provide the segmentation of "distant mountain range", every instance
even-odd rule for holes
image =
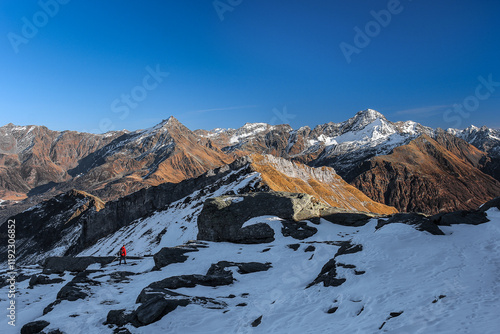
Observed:
[[[460,320],[477,311],[469,326],[491,332],[498,303],[488,303],[495,288],[494,276],[500,222],[499,137],[496,130],[472,127],[464,130],[433,129],[410,121],[393,123],[374,110],[363,110],[345,122],[293,129],[289,125],[246,124],[239,129],[190,130],[172,117],[147,130],[112,132],[100,135],[68,131],[56,132],[41,126],[5,126],[0,129],[0,242],[8,245],[15,225],[16,301],[22,332],[104,332],[191,332],[195,326],[209,332],[236,332],[257,327],[260,332],[328,331],[350,328],[355,332],[402,331],[422,329],[422,319],[429,319],[426,329],[433,333],[449,327],[453,333],[464,327]],[[117,264],[116,251],[126,244],[128,257],[126,266]],[[0,262],[6,267],[12,256],[9,246],[0,248]],[[10,270],[0,270],[0,287],[12,284]],[[0,299],[1,307],[9,308],[9,298]]]
[[[147,130],[110,132],[105,134],[93,134],[70,131],[56,132],[41,126],[17,126],[9,124],[0,128],[0,198],[4,201],[0,212],[2,220],[31,206],[58,194],[75,189],[85,191],[106,201],[115,200],[139,190],[167,182],[177,183],[200,175],[212,169],[229,164],[239,157],[254,153],[273,156],[292,161],[315,174],[315,168],[332,167],[331,173],[351,184],[373,200],[403,212],[410,211],[432,214],[460,209],[472,209],[500,194],[500,132],[486,127],[478,128],[472,126],[464,130],[448,129],[433,129],[414,122],[392,122],[376,111],[367,108],[345,122],[293,129],[288,125],[271,125],[263,123],[248,123],[238,129],[190,130],[172,117]],[[320,197],[317,190],[308,192]],[[277,179],[285,178],[282,173]]]

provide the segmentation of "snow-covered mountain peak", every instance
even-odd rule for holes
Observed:
[[[363,129],[366,125],[370,124],[379,119],[386,121],[388,121],[387,120],[384,115],[372,109],[367,109],[357,113],[356,115],[347,121],[347,123],[351,125],[352,130]]]
[[[246,123],[244,126],[236,130],[235,130],[230,139],[230,143],[233,144],[239,143],[240,141],[256,135],[265,131],[274,129],[273,128],[273,127],[266,123]]]
[[[385,118],[385,116],[379,112],[373,109],[368,108],[357,113],[357,115],[364,115],[365,117],[369,117],[374,119],[379,118]]]
[[[268,127],[269,125],[266,123],[248,123],[248,122],[244,124],[243,129],[253,130],[258,129],[264,129]]]

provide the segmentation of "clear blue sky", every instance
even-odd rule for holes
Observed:
[[[467,1],[447,0],[440,1],[422,0],[379,1],[219,0],[217,11],[212,0],[118,1],[66,1],[55,9],[53,0],[41,0],[50,5],[44,10],[38,1],[5,0],[0,2],[0,93],[0,126],[8,123],[45,125],[51,129],[99,132],[111,129],[136,129],[150,127],[172,114],[190,128],[238,127],[247,122],[290,123],[293,127],[343,121],[365,108],[377,109],[393,121],[410,119],[434,127],[465,127],[470,124],[500,127],[500,83],[485,87],[477,77],[500,82],[500,2],[496,0]],[[340,46],[348,44],[357,49],[348,62]],[[376,22],[370,11],[390,13],[390,23],[387,16],[381,15],[382,24]],[[355,26],[365,34],[368,27],[370,43],[356,35]],[[449,107],[468,102],[468,109],[460,113]],[[148,72],[160,71],[156,81]]]

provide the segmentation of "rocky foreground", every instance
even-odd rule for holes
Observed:
[[[131,233],[130,227],[117,231],[114,236],[130,247],[128,264],[119,266],[114,257],[106,257],[109,238],[105,238],[75,257],[50,257],[41,265],[25,266],[19,271],[17,291],[17,328],[1,323],[2,333],[32,333],[217,333],[319,333],[324,332],[405,333],[494,333],[500,324],[496,312],[500,306],[499,292],[500,254],[500,213],[498,200],[491,201],[477,210],[456,212],[429,217],[417,214],[399,214],[384,216],[325,209],[303,194],[258,193],[217,197],[203,204],[196,224],[170,222],[165,233],[153,227],[159,224],[157,216],[141,223],[150,235]],[[173,246],[182,230],[186,236],[197,235],[197,240]],[[1,307],[8,307],[5,295],[0,302]],[[274,213],[267,212],[275,203],[277,209]]]

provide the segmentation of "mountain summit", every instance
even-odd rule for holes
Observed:
[[[353,117],[347,121],[346,120],[346,125],[348,125],[350,131],[357,131],[361,130],[367,126],[367,125],[371,124],[376,121],[379,120],[387,122],[386,117],[377,111],[370,109],[366,109],[359,112]]]

